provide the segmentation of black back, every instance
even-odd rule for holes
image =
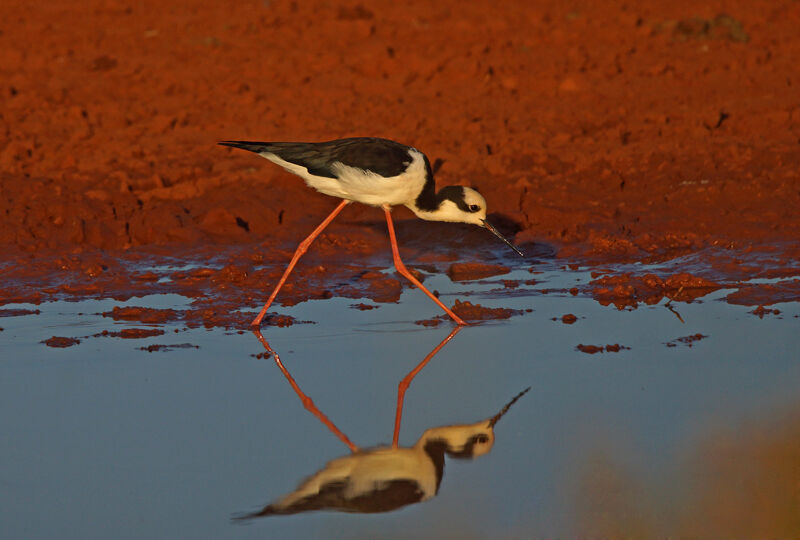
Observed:
[[[311,174],[333,178],[337,177],[332,168],[335,163],[341,163],[348,166],[370,171],[384,177],[394,177],[404,172],[412,160],[408,146],[386,139],[366,137],[358,137],[315,143],[232,141],[223,141],[218,144],[247,150],[258,153],[271,153],[286,161],[306,168]]]

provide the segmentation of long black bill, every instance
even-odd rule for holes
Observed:
[[[520,249],[515,246],[507,239],[493,226],[486,220],[482,220],[483,226],[490,231],[521,256],[524,257],[524,253]]]
[[[507,404],[503,408],[500,412],[489,420],[489,427],[493,427],[499,420],[510,408],[517,400],[530,390],[531,387],[529,387],[524,390],[518,394]]]

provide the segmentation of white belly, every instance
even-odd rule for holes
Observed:
[[[285,169],[303,178],[309,186],[324,194],[373,206],[392,205],[404,205],[413,202],[422,190],[426,179],[424,161],[420,153],[412,152],[412,161],[404,173],[393,177],[383,177],[377,174],[341,164],[335,164],[334,171],[338,178],[332,178],[313,175],[304,167],[290,163],[270,153],[261,153],[262,156]]]

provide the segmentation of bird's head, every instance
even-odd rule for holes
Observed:
[[[460,222],[477,225],[486,228],[521,256],[525,255],[487,221],[487,206],[485,198],[475,189],[463,186],[448,186],[441,189],[437,196],[440,200],[438,208],[427,217],[417,213],[425,219],[433,219],[440,221]]]
[[[483,226],[487,212],[485,199],[479,192],[474,189],[462,186],[446,186],[440,190],[437,196],[439,203],[431,218],[438,221],[461,222]]]
[[[490,452],[495,440],[493,427],[489,426],[486,420],[474,424],[464,425],[455,425],[432,428],[426,431],[420,441],[429,448],[435,448],[453,458],[460,459],[470,459],[484,455]]]
[[[460,459],[470,459],[484,455],[490,452],[495,440],[494,427],[499,420],[520,397],[531,389],[528,388],[518,394],[495,415],[488,419],[482,420],[474,424],[445,426],[428,429],[423,435],[418,443],[425,445],[434,442],[439,444],[441,449],[450,457]]]

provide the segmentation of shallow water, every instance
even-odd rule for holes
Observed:
[[[348,448],[305,408],[290,385],[253,333],[219,329],[188,329],[181,324],[147,325],[113,320],[99,315],[117,305],[184,309],[190,300],[177,295],[154,295],[121,302],[113,300],[6,305],[2,309],[39,309],[40,314],[0,317],[0,433],[0,520],[4,538],[127,538],[368,537],[399,538],[564,536],[608,530],[610,518],[624,530],[663,534],[679,533],[698,478],[697,457],[720,432],[745,437],[749,425],[773,425],[800,408],[800,309],[797,303],[774,304],[781,314],[753,315],[752,308],[719,301],[731,291],[722,289],[689,303],[661,303],[625,311],[561,291],[589,282],[589,271],[552,266],[533,276],[525,269],[481,282],[453,283],[444,275],[428,276],[426,286],[441,291],[446,304],[460,297],[486,306],[534,310],[505,320],[464,327],[415,377],[406,395],[398,444],[410,447],[427,428],[487,420],[521,390],[531,387],[497,424],[492,452],[473,460],[447,460],[439,493],[434,499],[385,514],[310,513],[253,520],[245,525],[230,522],[233,514],[255,510],[289,492],[328,461],[349,453]],[[274,310],[316,323],[264,329],[262,334],[305,394],[354,444],[363,448],[392,442],[399,382],[451,332],[450,322],[428,329],[412,322],[439,313],[420,291],[406,289],[399,304],[380,304],[368,312],[350,308],[357,300],[334,298]],[[89,336],[125,328],[162,328],[166,334],[141,340]],[[53,336],[81,338],[80,344],[59,350],[41,342]],[[620,351],[586,354],[577,345],[624,345]],[[506,290],[502,280],[528,280],[535,277],[537,284]],[[140,349],[153,344],[198,346],[151,352]],[[578,317],[574,325],[561,322],[566,313]],[[751,466],[744,453],[736,467]],[[702,339],[679,341],[700,333]]]

